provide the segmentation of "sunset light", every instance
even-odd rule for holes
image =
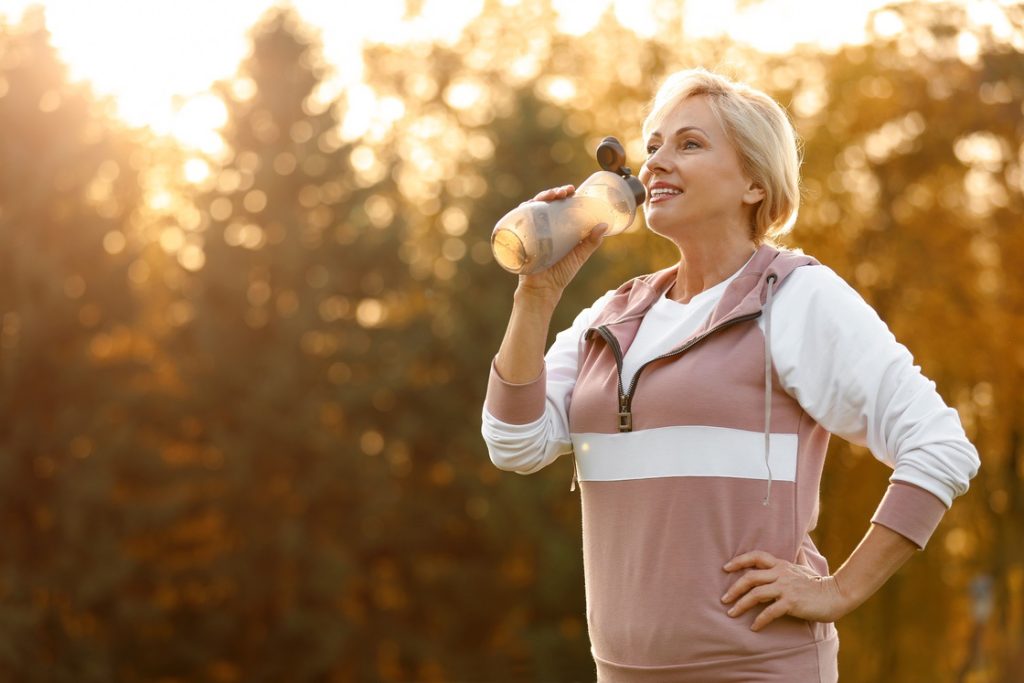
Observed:
[[[54,45],[70,68],[72,78],[88,81],[97,93],[114,97],[119,117],[131,125],[148,126],[158,133],[172,136],[186,146],[213,154],[220,147],[214,132],[224,121],[224,110],[204,95],[214,80],[231,79],[248,49],[246,31],[269,8],[277,4],[274,0],[211,2],[204,0],[180,0],[174,3],[97,0],[85,4],[76,0],[8,0],[0,5],[0,16],[16,19],[29,6],[42,5]],[[354,21],[352,4],[317,0],[294,0],[290,3],[319,33],[331,72],[319,95],[325,99],[357,86],[363,77],[362,45],[373,42],[456,41],[463,27],[481,11],[482,1],[427,0],[416,18],[405,18],[405,0],[380,0],[359,8]],[[803,42],[831,49],[864,40],[867,13],[885,4],[885,0],[827,3],[810,0],[767,0],[745,4],[732,0],[696,0],[684,4],[684,33],[695,38],[723,35],[769,52],[784,52]],[[652,36],[665,17],[660,15],[657,0],[553,0],[560,30],[576,36],[589,32],[605,11],[612,10],[617,20],[641,36]],[[378,102],[356,89],[357,102],[344,126],[345,135],[353,137],[365,132]],[[519,0],[502,0],[502,5],[516,6]]]
[[[668,679],[1002,683],[1018,680],[1024,656],[1024,278],[1024,0],[0,0],[0,585],[0,681],[441,683]],[[642,123],[662,101],[663,137],[645,141]]]

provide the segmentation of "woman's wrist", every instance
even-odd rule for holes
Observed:
[[[848,607],[848,611],[852,611],[871,598],[892,575],[911,557],[917,552],[917,546],[911,541],[897,532],[877,524],[871,524],[866,535],[847,559],[833,574],[833,578]]]
[[[532,310],[540,310],[552,315],[560,299],[562,292],[546,287],[537,287],[525,285],[521,282],[515,291],[513,298],[514,304],[527,307]]]
[[[854,594],[854,592],[843,585],[835,573],[834,574],[825,578],[825,580],[830,582],[834,589],[837,600],[837,608],[838,614],[834,615],[834,620],[837,620],[857,609],[866,600],[868,596]]]

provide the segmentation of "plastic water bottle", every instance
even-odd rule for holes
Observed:
[[[518,274],[529,274],[545,270],[561,259],[598,225],[607,224],[606,236],[623,232],[634,221],[638,205],[642,205],[646,197],[645,187],[625,165],[625,150],[615,137],[605,137],[597,150],[597,159],[603,170],[594,173],[579,186],[573,195],[553,202],[535,201],[524,203],[501,218],[496,225],[491,236],[492,251],[498,264],[507,271]]]

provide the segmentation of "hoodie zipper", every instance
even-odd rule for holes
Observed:
[[[619,432],[631,432],[633,424],[631,406],[632,399],[639,379],[642,372],[647,366],[654,362],[682,354],[711,335],[738,323],[755,319],[761,315],[761,310],[725,321],[692,339],[683,346],[670,352],[656,357],[644,363],[638,368],[631,381],[628,391],[624,391],[622,380],[623,353],[617,339],[605,325],[595,328],[611,349],[616,362],[618,373],[618,408]]]

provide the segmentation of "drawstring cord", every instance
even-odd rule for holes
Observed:
[[[764,309],[765,315],[765,418],[764,439],[764,454],[766,467],[768,471],[768,477],[767,492],[763,502],[764,506],[769,506],[772,481],[772,475],[769,458],[770,450],[771,403],[772,395],[772,367],[771,344],[771,307],[773,295],[772,283],[778,280],[776,274],[770,274],[767,279],[767,286],[766,301]]]

